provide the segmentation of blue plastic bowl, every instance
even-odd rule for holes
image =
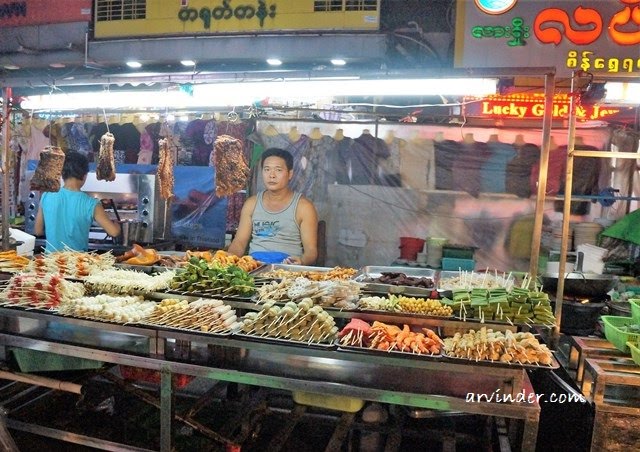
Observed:
[[[273,251],[257,251],[250,254],[254,259],[260,262],[267,263],[275,263],[273,264],[282,263],[289,255],[285,253]]]

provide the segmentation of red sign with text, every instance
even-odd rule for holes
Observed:
[[[92,4],[92,0],[65,0],[61,1],[45,0],[25,0],[21,1],[17,0],[10,1],[6,0],[0,0],[0,27],[43,25],[49,24],[90,21]]]
[[[497,119],[541,119],[544,115],[545,100],[543,95],[515,95],[513,96],[490,96],[481,98],[475,97],[467,97],[464,101],[464,115],[468,116]],[[577,105],[576,110],[576,118],[581,121],[605,121],[622,112],[623,108],[603,105]],[[558,95],[554,97],[552,112],[553,119],[568,119],[570,110],[570,99],[565,95]]]

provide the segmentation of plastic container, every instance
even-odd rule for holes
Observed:
[[[251,257],[260,262],[271,264],[275,264],[282,263],[289,255],[285,253],[273,251],[254,251],[256,252],[250,253]]]
[[[35,244],[35,236],[29,234],[25,232],[18,229],[9,228],[9,235],[17,241],[23,243],[16,247],[16,254],[24,256],[33,256]]]
[[[629,299],[629,301],[631,308],[631,317],[636,324],[640,324],[640,299]]]
[[[632,333],[624,331],[620,328],[631,325],[636,324],[631,317],[603,316],[601,318],[604,324],[604,330],[606,339],[614,345],[619,350],[625,353],[630,353],[630,350],[627,344],[627,341],[640,342],[640,333]]]
[[[447,258],[469,259],[473,259],[475,251],[474,247],[459,246],[453,245],[444,245],[442,251],[442,257]]]
[[[475,268],[475,260],[471,259],[443,258],[441,260],[441,264],[442,270],[449,271],[455,271],[462,270],[473,271]]]
[[[299,391],[293,391],[293,400],[298,404],[311,406],[330,409],[340,411],[354,413],[360,410],[364,405],[364,400],[351,397],[322,394]]]
[[[631,356],[636,365],[640,366],[640,343],[632,342],[630,341],[626,343],[631,352]]]
[[[400,256],[402,259],[406,259],[410,261],[415,261],[417,258],[417,254],[423,250],[424,245],[425,241],[423,239],[411,237],[400,237]]]

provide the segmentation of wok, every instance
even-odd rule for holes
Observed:
[[[616,275],[587,273],[582,273],[582,253],[579,253],[577,261],[576,270],[565,274],[564,283],[564,294],[579,297],[591,298],[600,297],[604,297],[608,291],[612,289],[618,279]],[[544,291],[556,294],[557,288],[559,273],[545,273],[540,277],[543,285]]]

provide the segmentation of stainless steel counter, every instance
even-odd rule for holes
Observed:
[[[466,393],[503,394],[533,393],[526,370],[518,367],[500,367],[469,362],[454,362],[423,357],[405,357],[382,353],[344,351],[331,348],[301,346],[246,339],[233,336],[219,336],[157,328],[115,324],[76,319],[40,312],[0,307],[0,346],[12,346],[157,370],[161,372],[161,423],[162,450],[170,450],[172,442],[171,422],[173,417],[171,374],[178,373],[264,387],[348,396],[387,403],[427,409],[453,411],[510,418],[521,421],[520,445],[523,451],[535,451],[540,409],[537,403],[512,403],[466,402]]]

